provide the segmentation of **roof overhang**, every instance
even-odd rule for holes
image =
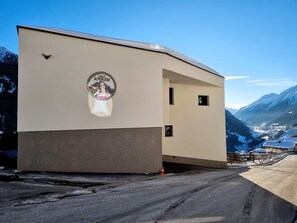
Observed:
[[[62,29],[43,27],[23,26],[17,25],[17,30],[18,34],[20,28],[49,33],[60,35],[77,38],[100,42],[127,47],[161,53],[168,55],[182,61],[199,68],[224,79],[224,77],[216,71],[209,67],[195,60],[175,51],[163,46],[156,44],[145,43],[125,40],[110,38],[89,34],[78,32]]]
[[[164,69],[163,70],[163,78],[167,78],[170,79],[170,83],[180,84],[187,85],[191,85],[208,86],[217,86],[212,84],[211,84],[207,82],[193,78],[192,78],[188,76],[183,75],[170,70]]]

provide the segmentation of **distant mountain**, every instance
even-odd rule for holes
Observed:
[[[257,138],[253,130],[248,127],[241,121],[234,116],[227,110],[225,110],[226,120],[226,131],[227,151],[229,152],[233,152],[238,150],[242,150],[249,151],[249,148],[253,147],[261,143],[257,141]]]
[[[17,55],[9,51],[5,48],[0,46],[0,105],[1,103],[0,110],[0,133],[15,132],[17,131],[17,93],[18,57]]]
[[[250,126],[269,126],[274,123],[279,125],[292,126],[297,123],[297,85],[286,90],[279,94],[271,94],[265,95],[258,100],[251,104],[247,106],[242,108],[237,112],[234,115],[245,123]]]
[[[226,107],[225,109],[230,112],[230,113],[234,115],[238,110],[239,109],[228,108]]]
[[[293,127],[291,126],[297,125],[297,104],[290,106],[288,109],[276,118],[271,121],[267,124],[267,126],[271,126],[272,124],[276,124],[282,126]]]
[[[15,54],[11,52],[4,47],[0,46],[0,62],[8,64],[13,64],[18,63],[18,56]]]
[[[17,91],[18,69],[18,56],[5,48],[0,46],[0,166],[3,166],[12,168],[16,168],[17,140]]]

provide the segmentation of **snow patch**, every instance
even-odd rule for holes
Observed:
[[[238,137],[238,141],[243,143],[247,143],[246,137],[236,134]]]
[[[6,91],[11,94],[16,90],[16,84],[13,82],[12,82],[10,78],[8,78],[5,74],[4,76],[0,76],[0,93],[2,93]]]
[[[11,82],[11,88],[7,91],[11,94],[16,90],[16,86],[15,83]]]
[[[7,63],[16,63],[18,59],[18,56],[15,54],[11,52],[4,47],[0,46],[0,62]]]

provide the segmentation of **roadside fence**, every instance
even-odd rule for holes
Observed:
[[[266,163],[275,161],[281,159],[282,159],[290,152],[283,152],[281,153],[259,153],[255,154],[251,153],[247,154],[227,153],[227,163],[233,164],[234,163],[245,163],[249,162],[260,163]]]

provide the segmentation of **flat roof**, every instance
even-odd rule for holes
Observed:
[[[21,28],[50,33],[66,36],[78,38],[95,41],[107,43],[117,45],[134,48],[138,49],[151,51],[161,53],[163,53],[178,59],[199,68],[204,70],[219,77],[224,78],[221,74],[209,67],[195,60],[173,50],[163,46],[156,44],[145,43],[133,41],[124,40],[120,39],[104,37],[91,34],[84,33],[56,28],[43,27],[23,26],[17,25],[17,32]]]

